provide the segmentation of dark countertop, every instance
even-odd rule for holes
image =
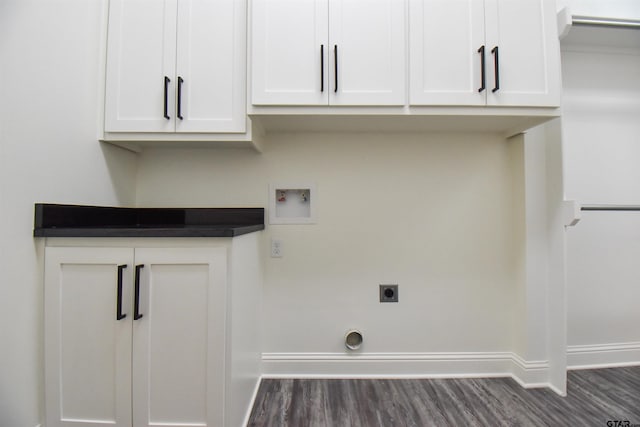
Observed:
[[[48,204],[35,204],[34,237],[233,237],[264,229],[264,208],[129,208]]]

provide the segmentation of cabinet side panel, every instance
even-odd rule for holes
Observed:
[[[262,341],[261,324],[263,320],[262,315],[262,279],[263,275],[260,251],[260,246],[262,239],[261,233],[253,233],[232,238],[232,253],[230,259],[230,274],[232,282],[229,287],[231,311],[228,316],[231,320],[227,328],[230,355],[226,370],[227,377],[226,412],[227,426],[240,426],[251,411],[252,397],[260,379],[261,373]]]

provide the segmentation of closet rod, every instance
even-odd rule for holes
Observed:
[[[599,18],[583,16],[572,16],[572,25],[587,26],[600,26],[616,28],[623,28],[640,29],[640,20],[611,19],[605,18]]]
[[[636,205],[584,205],[580,207],[582,211],[640,211],[640,206]]]

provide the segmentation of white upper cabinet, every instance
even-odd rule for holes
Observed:
[[[252,6],[252,104],[260,105],[405,105],[405,0],[254,0]]]
[[[405,60],[405,0],[330,0],[329,9],[330,65],[332,79],[329,85],[331,89],[329,103],[333,105],[405,105],[405,75],[406,71]]]
[[[560,79],[559,46],[555,21],[555,2],[550,0],[410,0],[410,105],[464,105],[530,106],[535,107],[558,106],[560,102]]]
[[[177,0],[154,1],[134,0],[111,0],[109,6],[109,29],[108,33],[105,108],[105,131],[158,132],[171,132],[176,127],[173,121],[164,118],[163,107],[173,105],[175,101],[174,92],[167,90],[165,99],[163,90],[166,77],[173,83],[175,72],[176,48],[175,50]]]
[[[559,44],[557,32],[555,0],[485,0],[485,10],[488,82],[487,105],[522,106],[560,106],[561,82]]]
[[[410,104],[415,105],[484,105],[486,101],[485,94],[479,90],[482,84],[482,66],[485,34],[483,1],[475,0],[411,0],[410,7]]]
[[[246,74],[245,69],[246,57],[246,9],[244,0],[179,0],[177,38],[177,58],[176,85],[182,85],[180,102],[175,103],[181,108],[180,114],[176,113],[176,132],[245,132],[245,90]]]
[[[327,96],[329,88],[325,85],[328,72],[327,52],[329,48],[328,43],[328,0],[253,0],[252,5],[252,103],[258,105],[318,105],[327,104]]]
[[[244,132],[246,124],[245,115],[245,54],[246,6],[243,0],[111,0],[109,10],[105,106],[105,132]]]

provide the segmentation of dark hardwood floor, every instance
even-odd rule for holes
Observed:
[[[547,389],[524,389],[511,378],[485,379],[435,379],[361,380],[316,379],[263,379],[247,426],[256,427],[345,427],[508,426],[561,426],[640,427],[640,366],[606,369],[570,371],[568,375],[568,396],[564,398]],[[617,420],[624,422],[617,424],[607,422]]]

